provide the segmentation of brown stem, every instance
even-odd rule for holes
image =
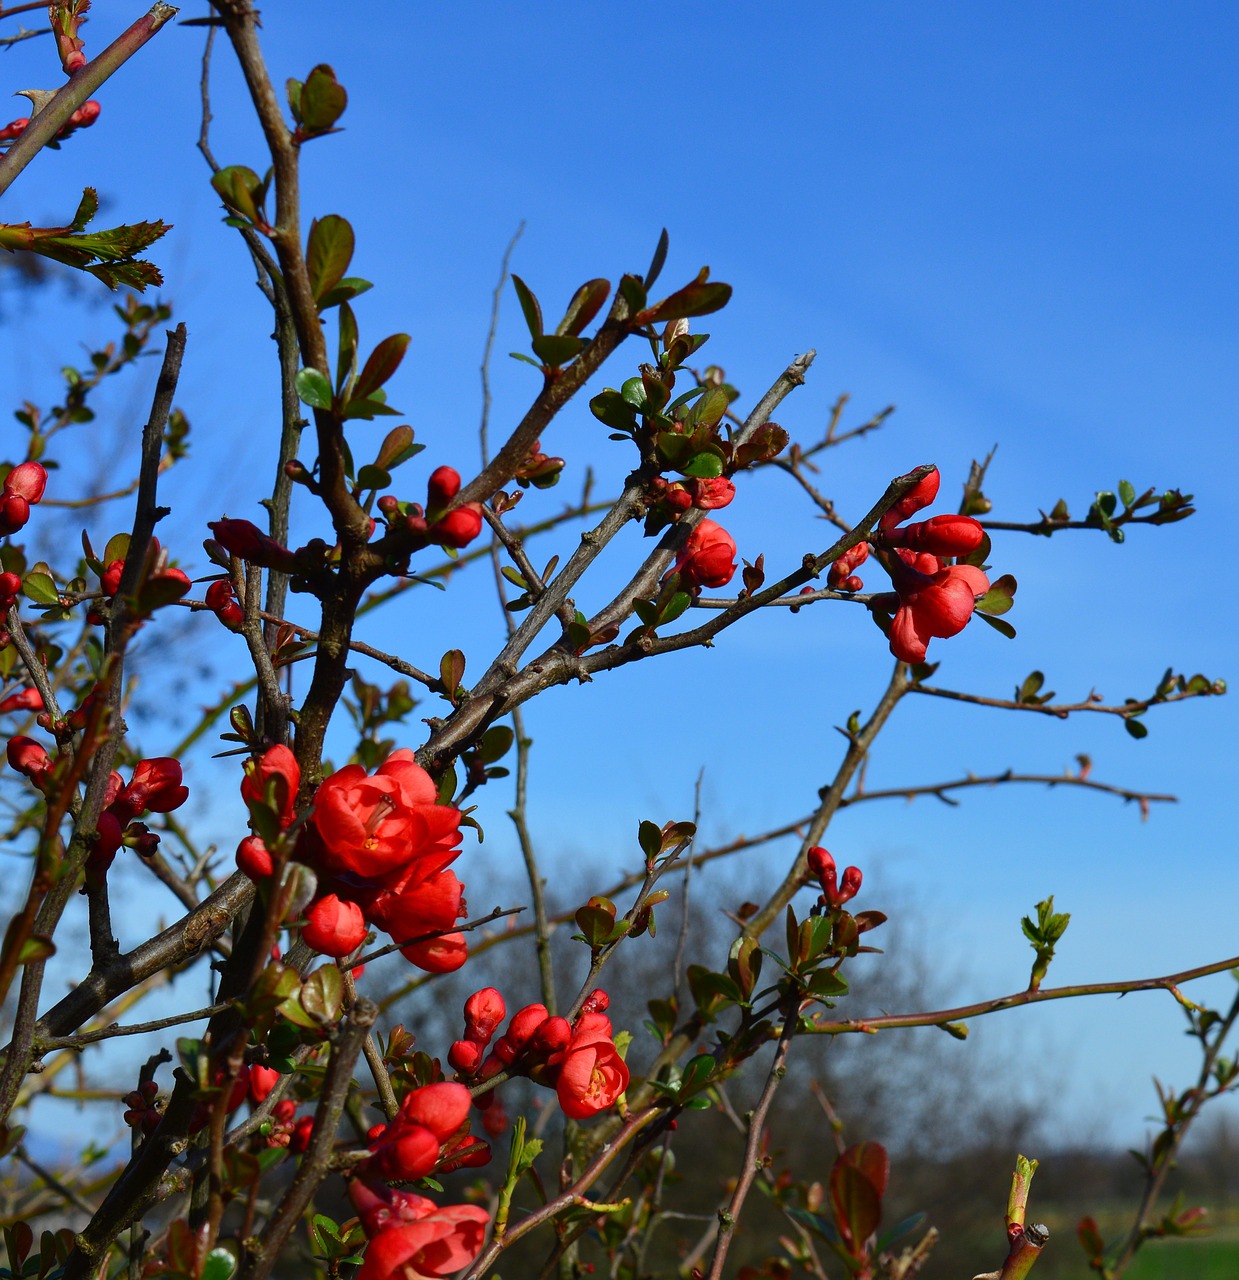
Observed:
[[[265,1280],[277,1263],[282,1246],[296,1226],[318,1187],[330,1171],[330,1159],[355,1065],[377,1016],[378,1009],[370,1000],[362,999],[355,1004],[349,1018],[336,1035],[309,1142],[292,1183],[265,1227],[247,1264],[239,1271],[237,1280]]]
[[[148,13],[134,23],[94,59],[81,68],[32,118],[23,132],[0,158],[0,195],[6,190],[38,152],[54,138],[91,95],[179,11],[174,7],[162,2],[154,5]]]

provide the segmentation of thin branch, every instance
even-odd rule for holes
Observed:
[[[913,683],[908,691],[935,697],[1005,710],[1027,711],[1065,720],[1073,713],[1090,712],[1118,716],[1126,720],[1143,713],[1153,706],[1182,701],[1195,697],[1210,696],[1220,691],[1216,686],[1198,690],[1188,689],[1142,699],[1130,699],[1119,705],[1104,705],[1099,695],[1092,694],[1084,701],[1069,704],[1037,703],[982,696],[917,683]]]
[[[42,1053],[65,1049],[81,1049],[91,1044],[119,1037],[145,1034],[165,1029],[169,1027],[209,1018],[229,1007],[227,1002],[183,1013],[169,1016],[137,1024],[121,1025],[114,1023],[97,1030],[60,1037],[43,1038],[39,1042],[39,1049]]]
[[[812,1022],[804,1028],[806,1033],[832,1035],[855,1033],[869,1034],[886,1029],[942,1025],[1018,1007],[1047,1001],[1097,995],[1125,995],[1136,991],[1165,990],[1183,1001],[1177,988],[1184,983],[1215,974],[1239,968],[1239,956],[1168,975],[1143,979],[1026,990],[1001,997],[941,1011],[898,1015],[879,1015],[870,1018]]]

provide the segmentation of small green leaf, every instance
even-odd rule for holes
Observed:
[[[216,1247],[209,1252],[203,1264],[200,1275],[201,1280],[229,1280],[236,1269],[236,1259],[228,1249],[221,1247]]]
[[[371,354],[351,391],[351,400],[367,400],[392,377],[403,359],[411,338],[409,334],[394,334],[383,340]]]
[[[312,69],[300,90],[298,102],[300,121],[306,133],[321,134],[331,130],[347,106],[348,98],[346,90],[338,83],[333,69],[328,64],[319,64]]]
[[[514,274],[511,277],[527,325],[532,339],[542,338],[544,332],[542,315],[540,306],[536,297],[520,277]]]
[[[1118,491],[1118,495],[1125,508],[1131,508],[1134,504],[1136,500],[1136,493],[1135,488],[1130,481],[1124,480],[1119,482]]]
[[[578,336],[600,310],[608,297],[610,289],[609,281],[598,278],[586,282],[576,292],[570,302],[564,317],[556,329],[556,335]]]
[[[1126,730],[1130,736],[1137,740],[1145,738],[1148,733],[1148,728],[1144,723],[1133,717],[1125,717],[1123,722]]]
[[[732,286],[719,282],[696,281],[670,295],[652,307],[642,311],[634,320],[639,324],[650,324],[675,319],[692,317],[712,313],[724,307],[731,298]]]
[[[295,380],[295,387],[300,400],[314,408],[328,410],[332,407],[333,398],[331,386],[326,376],[320,371],[310,366],[298,371]]]
[[[667,230],[663,227],[649,268],[644,276],[644,286],[646,291],[652,288],[664,266],[669,246],[669,238]]]
[[[543,335],[533,339],[532,348],[535,354],[547,367],[559,367],[575,358],[587,345],[584,339],[573,336]]]
[[[1009,639],[1014,639],[1017,633],[1015,628],[1003,619],[984,613],[979,612],[975,615],[1003,636]]]
[[[718,453],[711,451],[704,451],[693,456],[680,469],[682,473],[690,477],[709,478],[717,478],[723,474],[723,460]]]
[[[370,464],[365,464],[359,470],[355,481],[360,489],[368,489],[375,490],[388,487],[391,483],[391,477],[385,470]]]
[[[312,293],[321,310],[323,300],[342,280],[354,253],[355,239],[353,230],[349,222],[341,216],[331,214],[312,222],[308,238],[306,262]]]

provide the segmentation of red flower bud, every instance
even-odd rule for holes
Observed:
[[[448,513],[432,526],[431,535],[440,544],[457,548],[464,548],[480,534],[483,523],[482,509],[480,503],[468,503]]]
[[[41,744],[26,736],[16,736],[8,741],[6,752],[8,762],[11,768],[29,778],[40,790],[52,767],[52,763],[47,751]]]
[[[40,501],[44,493],[47,480],[47,472],[41,464],[29,460],[11,469],[4,481],[3,488],[4,496],[19,496],[32,505]]]
[[[506,1006],[502,996],[495,988],[488,987],[474,993],[465,1001],[464,1010],[467,1037],[483,1045],[487,1044],[506,1015]]]
[[[968,555],[980,546],[985,536],[983,528],[976,520],[966,516],[951,514],[944,514],[888,531],[885,539],[892,547],[904,547],[917,552],[950,557]]]
[[[513,1016],[505,1035],[507,1042],[518,1052],[524,1048],[527,1043],[549,1015],[545,1006],[538,1003],[524,1007]]]
[[[411,963],[427,972],[434,973],[444,973],[453,972],[463,966],[468,957],[467,944],[463,933],[456,932],[447,935],[412,944],[401,949],[401,954]]]
[[[427,510],[437,510],[446,506],[459,492],[462,484],[460,474],[448,466],[440,466],[428,477]]]
[[[475,1074],[482,1061],[484,1050],[482,1046],[472,1040],[458,1040],[451,1045],[448,1052],[448,1061],[452,1068],[461,1075],[470,1076]]]
[[[274,861],[264,842],[258,836],[249,836],[240,841],[236,853],[236,862],[239,869],[252,880],[257,881],[274,874]]]
[[[693,506],[705,510],[713,510],[728,506],[735,496],[735,485],[730,479],[723,477],[714,478],[691,478],[684,482],[685,488],[691,496]]]
[[[306,922],[302,930],[302,939],[314,950],[338,959],[350,954],[365,940],[368,930],[361,908],[355,903],[341,899],[334,893],[317,900],[306,912]]]
[[[232,583],[226,579],[218,579],[209,584],[204,597],[207,607],[212,610],[223,625],[233,631],[240,631],[243,619],[243,612],[236,598]]]

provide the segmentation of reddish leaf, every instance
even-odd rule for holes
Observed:
[[[401,363],[411,339],[409,334],[397,334],[384,339],[375,349],[367,360],[350,395],[351,400],[364,400],[389,380]]]

